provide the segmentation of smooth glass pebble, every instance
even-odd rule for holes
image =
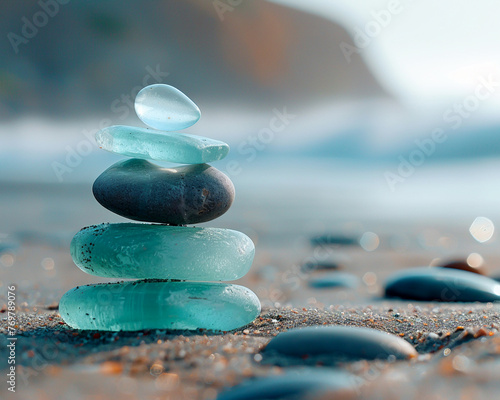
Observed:
[[[72,289],[63,295],[59,307],[60,315],[67,324],[76,329],[114,331],[133,331],[151,329],[188,330],[205,329],[215,331],[228,331],[237,329],[253,321],[260,313],[261,307],[257,296],[250,290],[242,286],[218,283],[174,282],[160,281],[134,281],[126,282],[80,286]]]
[[[488,277],[471,272],[448,268],[430,267],[423,267],[409,269],[395,274],[388,279],[385,286],[385,293],[387,297],[397,297],[407,299],[425,301],[464,302],[489,302],[500,301],[500,284],[496,281]]]
[[[198,164],[211,162],[223,159],[229,153],[229,147],[226,143],[208,138],[184,133],[180,133],[160,132],[146,128],[142,128],[118,125],[105,128],[95,134],[96,141],[100,148],[108,151],[126,156],[137,158],[172,162],[188,164]]]
[[[283,375],[269,376],[247,380],[241,384],[222,392],[217,398],[217,400],[246,400],[267,399],[286,400],[309,399],[324,398],[320,396],[327,393],[331,395],[335,392],[341,390],[343,395],[346,396],[348,392],[355,391],[363,383],[362,379],[345,371],[335,370],[330,370],[324,371],[317,368],[311,369],[297,369],[291,368]],[[325,395],[325,399],[330,398]]]
[[[197,105],[188,97],[178,89],[169,85],[163,84],[155,84],[143,88],[137,95],[135,101],[135,109],[138,116],[146,125],[159,130],[170,131],[185,129],[195,124],[201,118],[201,113]]]
[[[251,239],[241,232],[219,228],[180,227],[151,224],[126,223],[96,225],[84,228],[73,237],[70,250],[74,262],[83,271],[95,276],[118,278],[145,279],[151,278],[202,281],[228,281],[235,280],[245,275],[250,268],[254,257],[255,248]]]
[[[164,168],[142,159],[127,159],[114,164],[100,175],[93,184],[92,190],[95,198],[102,206],[119,215],[136,221],[155,222],[173,225],[195,224],[209,221],[219,217],[229,209],[233,201],[235,194],[234,186],[230,179],[220,171],[207,164],[187,165],[169,168]]]
[[[341,361],[386,359],[394,357],[398,359],[406,359],[417,356],[417,352],[411,344],[397,336],[371,328],[343,326],[314,327],[298,328],[281,333],[270,341],[263,351],[266,362],[282,365],[298,363],[303,364],[310,363],[315,364],[319,362],[327,364]]]

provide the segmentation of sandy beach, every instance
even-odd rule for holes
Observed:
[[[347,221],[338,213],[325,213],[324,203],[339,201],[335,193],[316,199],[316,205],[303,214],[294,213],[304,203],[304,197],[291,198],[282,209],[279,196],[260,198],[260,203],[251,197],[252,178],[247,180],[234,207],[217,225],[243,230],[255,241],[257,249],[256,259],[250,273],[235,283],[249,287],[258,295],[263,305],[262,313],[252,324],[230,333],[145,331],[112,333],[74,330],[65,324],[58,313],[58,301],[64,292],[77,285],[108,281],[82,273],[71,261],[68,248],[75,227],[95,222],[121,220],[95,205],[87,186],[39,190],[39,197],[27,196],[27,189],[12,188],[4,198],[8,201],[25,202],[27,210],[42,210],[42,219],[49,221],[53,213],[51,202],[56,198],[62,206],[56,207],[59,215],[68,217],[54,219],[51,225],[41,226],[27,213],[12,217],[11,233],[2,241],[6,246],[2,258],[2,318],[0,358],[7,359],[6,293],[9,285],[16,285],[16,327],[17,397],[33,399],[58,398],[64,399],[111,398],[118,394],[124,398],[215,399],[220,392],[249,379],[282,374],[294,366],[267,364],[260,353],[272,337],[292,328],[321,325],[337,325],[370,327],[401,337],[415,347],[419,357],[406,361],[361,361],[316,365],[305,362],[303,367],[349,371],[361,379],[362,384],[352,388],[347,398],[394,399],[420,398],[424,389],[425,399],[485,397],[495,393],[498,379],[495,366],[498,351],[499,305],[491,303],[456,303],[407,301],[383,298],[384,282],[392,273],[410,267],[432,265],[481,253],[488,275],[496,276],[498,259],[494,246],[495,240],[481,245],[471,237],[466,223],[452,219],[433,224],[433,219],[408,222],[394,220],[386,223]],[[364,230],[377,234],[378,240],[359,245],[314,247],[310,239],[326,233],[355,237]],[[310,284],[311,279],[337,272],[355,276],[359,283],[356,288],[313,288]],[[344,207],[344,215],[355,214],[354,206]],[[321,221],[312,212],[323,212],[327,217]],[[330,266],[329,270],[311,268],[316,264]],[[83,214],[70,215],[73,209],[86,210]],[[13,228],[22,224],[27,227],[22,231]],[[287,186],[283,184],[282,194],[287,194]],[[1,389],[5,390],[6,381],[2,380]],[[260,188],[265,193],[267,185]]]
[[[494,359],[499,347],[498,332],[500,325],[497,305],[462,305],[422,304],[411,306],[397,302],[393,305],[386,303],[375,306],[361,307],[330,306],[326,309],[304,308],[264,309],[260,317],[244,329],[221,335],[208,332],[173,332],[157,331],[109,333],[72,330],[62,321],[57,312],[44,309],[25,309],[18,312],[19,326],[17,346],[19,398],[41,399],[46,398],[111,398],[115,392],[124,398],[140,398],[205,399],[215,398],[218,392],[251,378],[282,374],[288,369],[298,367],[267,365],[259,353],[272,337],[288,329],[314,325],[364,326],[382,330],[401,337],[413,344],[419,353],[418,358],[408,361],[364,361],[337,363],[326,366],[304,363],[308,369],[342,369],[360,377],[363,385],[352,388],[351,398],[416,398],[424,392],[428,398],[450,398],[450,387],[454,396],[468,398],[471,392],[484,397],[495,394],[497,376]],[[481,390],[472,386],[478,382],[482,383]]]
[[[500,390],[500,206],[500,186],[495,182],[500,168],[500,59],[498,47],[500,3],[491,1],[285,0],[94,1],[38,0],[3,2],[0,17],[0,253],[0,399],[41,400],[330,400],[445,400],[496,399]]]

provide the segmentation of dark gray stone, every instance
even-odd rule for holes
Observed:
[[[318,236],[312,237],[310,240],[312,246],[359,246],[359,238],[333,234],[324,234]]]
[[[455,261],[448,262],[439,266],[439,267],[444,268],[446,268],[462,270],[479,274],[483,275],[487,275],[485,268],[482,266],[474,267],[470,265],[469,264],[466,260],[453,260]]]
[[[215,219],[225,213],[231,205],[235,195],[233,183],[225,174],[207,164],[188,165],[172,168],[164,168],[142,159],[129,159],[115,164],[102,173],[95,181],[93,187],[93,194],[100,204],[114,213],[133,220],[178,225],[193,224],[205,222]]]
[[[387,297],[396,297],[407,299],[425,301],[464,302],[492,302],[500,300],[500,284],[496,281],[490,278],[471,272],[447,268],[431,267],[422,267],[420,268],[414,268],[397,273],[388,279],[385,286],[385,293]]]
[[[271,376],[262,378],[252,379],[221,393],[216,400],[255,400],[259,399],[274,400],[291,400],[308,399],[320,397],[324,393],[331,393],[341,390],[344,394],[347,391],[354,391],[361,383],[361,379],[344,371],[332,370],[334,371],[322,371],[318,369],[290,371],[283,375]]]
[[[339,263],[332,261],[309,261],[302,265],[301,269],[304,273],[308,273],[316,271],[327,270],[336,270],[344,268]]]
[[[340,326],[325,326],[294,329],[281,333],[270,341],[263,351],[265,361],[273,364],[284,365],[297,363],[304,364],[315,364],[319,362],[329,364],[341,361],[385,359],[393,358],[398,359],[407,359],[417,355],[416,351],[411,344],[396,336],[388,333],[368,328]]]

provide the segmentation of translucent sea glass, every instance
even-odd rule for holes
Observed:
[[[64,294],[60,302],[59,311],[61,316],[67,324],[76,329],[115,331],[132,331],[150,329],[187,330],[206,329],[214,331],[230,331],[241,327],[253,321],[260,313],[260,302],[252,291],[242,286],[218,283],[175,282],[155,281],[135,281],[116,283],[91,285],[76,287]]]
[[[171,86],[164,84],[155,84],[143,88],[137,95],[135,101],[135,109],[138,116],[146,125],[159,130],[172,131],[184,129],[189,127],[196,123],[201,117],[201,113],[198,107],[192,100],[179,90]]]
[[[196,164],[207,163],[223,159],[229,153],[229,146],[223,142],[204,137],[182,133],[160,132],[145,128],[118,125],[105,128],[96,133],[95,137],[98,145],[105,150],[126,156],[145,159],[174,162],[188,164]]]
[[[229,229],[213,228],[182,227],[150,224],[127,223],[93,225],[83,229],[75,235],[71,243],[71,255],[76,265],[85,272],[96,276],[119,278],[146,279],[152,278],[203,281],[228,281],[237,279],[245,275],[251,267],[255,250],[253,242],[243,233]]]

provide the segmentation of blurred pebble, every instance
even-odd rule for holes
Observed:
[[[476,273],[447,268],[429,267],[419,267],[396,273],[386,281],[385,292],[386,297],[396,297],[424,301],[467,302],[492,302],[500,300],[500,284],[494,280]]]
[[[15,243],[4,242],[0,242],[0,254],[7,253],[14,253],[19,247],[19,245]]]
[[[335,262],[331,261],[310,261],[305,263],[304,263],[301,268],[303,272],[307,273],[320,270],[336,270],[344,268],[339,264]]]
[[[359,246],[359,239],[356,237],[352,237],[339,235],[329,234],[325,234],[323,235],[315,236],[310,239],[312,245],[315,246],[329,245],[348,246]]]
[[[470,272],[483,275],[486,275],[484,268],[481,266],[475,267],[470,265],[465,261],[461,260],[457,260],[455,261],[451,261],[440,266],[443,268],[447,268],[461,270]]]
[[[309,279],[309,286],[320,289],[327,288],[349,288],[354,289],[359,286],[359,278],[351,274],[336,272],[334,273],[324,274],[320,276]]]
[[[291,399],[295,400],[308,398],[313,398],[326,392],[330,393],[336,391],[355,390],[361,383],[361,379],[343,371],[332,370],[327,372],[316,369],[307,370],[289,371],[285,375],[271,376],[249,380],[222,393],[216,398],[219,400],[245,400],[268,399]]]

